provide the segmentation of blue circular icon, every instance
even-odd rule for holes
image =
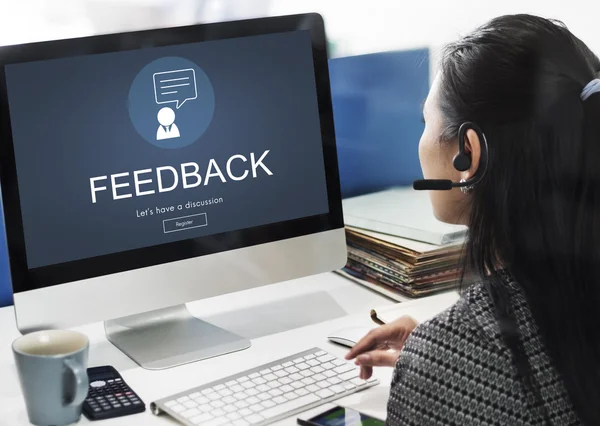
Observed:
[[[214,115],[215,97],[211,82],[203,70],[194,63],[181,57],[166,57],[155,60],[144,67],[136,76],[129,91],[128,105],[130,118],[137,132],[150,143],[158,147],[168,149],[182,148],[196,142],[208,128]]]

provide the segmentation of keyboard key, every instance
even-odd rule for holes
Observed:
[[[188,396],[184,396],[179,398],[178,397],[177,402],[181,404],[185,402],[190,400],[190,398]]]
[[[163,405],[168,408],[169,408],[177,404],[177,401],[173,400],[167,402]]]
[[[279,389],[273,389],[268,392],[271,396],[273,396],[274,397],[282,395],[283,391],[282,393]]]
[[[249,397],[246,401],[247,403],[253,405],[251,404],[256,404],[260,402],[260,401],[257,397],[251,396],[253,397]]]
[[[208,398],[212,401],[218,400],[222,397],[217,393],[215,392],[207,395]]]
[[[283,377],[278,380],[278,381],[284,385],[286,385],[292,383],[293,380],[291,378],[287,377]]]
[[[181,413],[179,414],[185,418],[189,419],[198,415],[202,413],[197,409],[195,408],[192,408]]]
[[[298,372],[300,370],[297,368],[292,366],[284,369],[288,374],[293,374]]]
[[[314,354],[311,354],[304,356],[304,359],[307,360],[314,359],[315,357],[315,355]]]
[[[243,409],[249,406],[249,404],[245,401],[239,401],[233,404],[239,409]]]
[[[238,413],[234,412],[233,412],[226,415],[226,418],[232,421],[240,419],[241,417]]]
[[[356,379],[352,379],[350,382],[358,386],[362,386],[363,385],[367,382],[359,378],[354,378]]]
[[[300,389],[296,389],[295,393],[299,395],[302,396],[303,396],[309,393],[305,388],[298,388]]]
[[[307,370],[301,371],[300,374],[304,377],[308,377],[312,376],[313,373],[308,369]]]
[[[226,405],[221,409],[227,413],[232,413],[238,410],[237,409],[234,405],[229,404],[231,405]]]
[[[241,419],[233,422],[233,426],[248,426],[249,424],[249,423],[242,419]]]
[[[281,370],[283,367],[281,365],[277,365],[272,367],[271,366],[271,370],[274,372]]]
[[[321,367],[326,370],[330,370],[335,368],[336,367],[333,363],[329,362],[327,362],[323,364],[322,363]]]
[[[320,366],[313,366],[315,367],[311,367],[310,370],[311,371],[316,374],[321,373],[323,373],[325,370]]]
[[[285,393],[293,391],[293,388],[290,386],[286,384],[286,385],[281,386],[279,389],[281,392]]]
[[[304,362],[304,358],[302,357],[298,358],[297,358],[292,361],[295,365],[296,364]]]
[[[269,400],[271,399],[271,395],[270,395],[267,393],[260,393],[262,394],[258,394],[257,397],[259,399],[262,401]]]
[[[224,389],[226,388],[225,384],[218,384],[220,385],[216,385],[214,388],[215,391],[219,391]]]
[[[269,408],[273,407],[277,404],[270,400],[265,400],[267,401],[263,401],[262,404],[264,407]]]
[[[267,384],[273,389],[275,389],[281,386],[283,384],[279,381],[278,380],[270,382]]]
[[[273,402],[275,402],[277,404],[281,404],[287,401],[288,400],[284,397],[282,396],[278,396],[274,398],[273,397]]]
[[[249,396],[244,392],[240,392],[233,395],[237,400],[244,400]]]
[[[357,386],[350,382],[345,382],[341,385],[347,390],[352,390],[356,388]]]
[[[314,380],[318,382],[319,381],[325,380],[326,378],[327,377],[321,374],[315,374],[313,377]]]
[[[315,356],[319,357],[327,354],[327,352],[321,350],[321,351],[316,352],[315,355]]]
[[[278,377],[271,373],[264,375],[263,378],[268,381],[272,381],[278,379],[276,378]]]
[[[345,388],[339,385],[334,385],[329,388],[332,392],[333,392],[337,394],[343,393],[346,391]]]
[[[242,377],[241,377],[237,379],[237,383],[241,383],[240,384],[249,380],[250,380],[248,376],[244,376]]]
[[[284,370],[280,370],[275,372],[275,375],[280,378],[283,377],[287,376],[289,374]]]
[[[208,404],[204,404],[200,406],[199,405],[198,409],[203,412],[205,412],[205,413],[213,410],[213,407]]]
[[[246,418],[248,416],[253,414],[253,413],[250,409],[246,408],[239,410],[239,414],[244,418]]]
[[[264,420],[264,417],[261,416],[257,414],[252,414],[254,415],[251,415],[246,418],[245,419],[251,424],[259,423],[260,422]]]
[[[186,410],[187,409],[183,406],[178,404],[179,405],[177,405],[170,407],[170,410],[176,413],[180,413]]]
[[[256,385],[250,381],[248,381],[243,383],[242,382],[242,387],[246,389],[249,389],[254,387]]]
[[[315,359],[310,359],[312,360],[307,360],[306,364],[308,364],[310,366],[316,366],[320,364],[320,362]]]
[[[250,374],[247,376],[251,379],[254,379],[261,376],[260,375],[260,374],[256,372],[251,374]]]
[[[189,409],[194,408],[198,405],[197,404],[195,401],[187,401],[183,403],[184,406]]]
[[[206,388],[208,389],[204,389],[200,392],[204,395],[208,395],[215,392],[214,391],[212,388]]]
[[[226,397],[232,395],[233,393],[230,389],[224,388],[226,389],[219,390],[218,393],[220,395],[223,397]]]
[[[346,361],[342,359],[337,358],[332,361],[331,361],[335,366],[339,366],[342,365],[347,364],[347,361]]]
[[[294,364],[294,363],[290,361],[291,362],[286,362],[281,365],[285,368],[290,367]]]
[[[202,426],[220,426],[228,423],[229,421],[225,418],[217,418],[206,422],[202,423]]]
[[[328,388],[332,385],[327,381],[320,381],[322,382],[318,382],[317,385],[318,386],[323,389]]]
[[[336,376],[338,375],[333,371],[329,370],[326,371],[322,374],[329,378]]]
[[[265,384],[263,384],[256,387],[256,390],[260,392],[266,392],[270,390],[271,388],[271,387]]]
[[[302,383],[307,386],[315,383],[315,380],[309,377],[307,377],[301,380]]]
[[[269,368],[265,369],[264,369],[259,372],[261,376],[263,376],[271,372],[271,369]]]
[[[236,402],[238,400],[232,396],[227,396],[222,399],[222,401],[226,404],[232,404]]]
[[[261,385],[266,383],[268,381],[261,377],[259,377],[257,378],[252,380],[252,382],[256,385]]]
[[[196,425],[199,425],[212,419],[213,418],[212,415],[208,414],[209,413],[205,413],[190,419],[190,422]]]
[[[345,380],[344,381],[353,379],[359,376],[359,369],[355,369],[342,374],[338,376],[341,380]]]
[[[305,370],[309,368],[311,368],[309,367],[311,366],[306,363],[299,363],[301,364],[297,364],[296,367],[297,368],[300,370]]]
[[[236,385],[237,381],[235,380],[230,380],[225,383],[225,386],[230,387]]]
[[[237,384],[232,386],[229,389],[233,392],[235,393],[244,391],[246,389],[240,385]]]
[[[264,407],[260,404],[254,404],[250,406],[249,409],[256,413],[256,412],[260,412],[264,410]]]
[[[327,355],[321,356],[317,358],[319,362],[324,363],[329,362],[337,358],[329,354],[325,354]]]
[[[326,380],[331,384],[334,385],[342,383],[342,380],[337,377],[331,377]]]
[[[258,394],[259,392],[258,390],[254,388],[250,388],[245,391],[249,396],[254,396]]]
[[[312,393],[314,393],[321,390],[322,389],[313,384],[314,385],[310,385],[305,388],[308,391]]]
[[[341,374],[355,369],[356,367],[350,364],[346,364],[335,368],[334,371],[339,374]]]
[[[289,376],[289,378],[293,381],[298,381],[303,379],[303,377],[302,375],[298,373],[295,373]]]
[[[224,406],[225,405],[222,401],[218,400],[214,401],[209,404],[214,408],[220,408]]]
[[[211,410],[211,414],[216,417],[221,417],[225,416],[226,413],[221,409],[216,409],[212,411]]]
[[[284,397],[289,400],[293,400],[298,398],[300,396],[294,392],[289,392],[285,394],[284,393]]]
[[[291,411],[296,410],[305,406],[311,404],[320,400],[317,396],[309,394],[291,401],[283,402],[279,405],[275,406],[264,411],[261,414],[263,417],[268,419],[287,413]]]
[[[327,389],[323,389],[321,390],[316,392],[316,395],[320,397],[321,398],[326,398],[330,397],[334,395],[334,393]]]

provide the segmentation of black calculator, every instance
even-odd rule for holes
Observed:
[[[114,367],[110,366],[87,368],[89,383],[89,388],[88,395],[83,405],[83,413],[90,420],[100,420],[140,413],[145,411],[145,405],[136,393],[128,386]]]

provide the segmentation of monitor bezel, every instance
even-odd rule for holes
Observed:
[[[205,24],[112,34],[0,47],[0,136],[4,140],[0,147],[0,174],[10,268],[13,292],[17,293],[174,262],[187,259],[343,228],[340,185],[329,78],[327,44],[323,19],[318,13],[304,14]],[[219,234],[121,252],[48,266],[29,269],[27,263],[24,234],[6,86],[5,66],[11,64],[139,49],[287,32],[305,30],[310,31],[321,130],[329,208],[329,212],[325,214]]]

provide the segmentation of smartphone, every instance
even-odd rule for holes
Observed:
[[[335,407],[308,420],[298,419],[298,424],[305,426],[385,426],[385,422],[383,420],[377,419],[352,409],[338,406]]]

